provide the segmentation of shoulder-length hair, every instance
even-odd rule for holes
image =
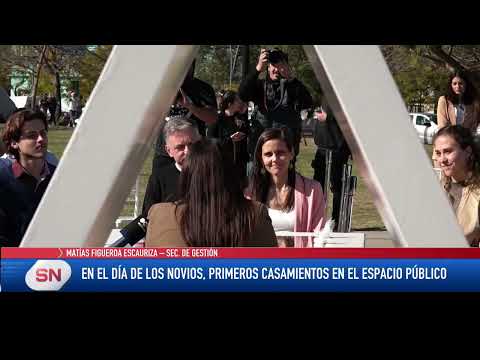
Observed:
[[[179,185],[179,200],[176,208],[183,237],[189,246],[198,247],[230,247],[245,246],[253,231],[255,219],[255,209],[252,202],[244,197],[242,185],[244,183],[233,168],[232,162],[226,158],[215,143],[209,139],[205,138],[191,145],[190,151],[183,165]]]
[[[441,128],[435,135],[433,139],[433,144],[435,144],[436,139],[442,136],[449,136],[459,145],[462,150],[466,150],[470,147],[472,151],[468,164],[468,171],[471,172],[471,176],[466,179],[465,182],[467,186],[472,186],[473,188],[480,189],[480,150],[479,145],[475,140],[470,130],[460,125],[448,125],[448,126]],[[448,190],[451,184],[451,179],[447,178],[444,187]]]
[[[48,130],[48,125],[46,117],[44,113],[39,111],[34,111],[27,109],[22,108],[16,111],[10,115],[6,123],[3,133],[2,139],[7,149],[7,152],[15,157],[15,159],[19,160],[19,153],[18,149],[13,148],[12,143],[20,141],[21,133],[23,127],[25,123],[36,119],[41,120],[44,124],[46,130]]]
[[[452,85],[452,80],[456,77],[458,77],[464,81],[465,85],[465,91],[462,97],[462,102],[466,105],[470,105],[476,100],[478,95],[476,89],[474,85],[471,81],[468,75],[463,71],[456,71],[449,76],[447,88],[445,93],[445,97],[454,104],[459,104],[459,96],[453,92]]]
[[[265,204],[267,203],[269,190],[273,183],[271,176],[265,169],[262,157],[262,150],[263,146],[267,141],[274,140],[280,140],[284,142],[288,150],[294,155],[294,146],[293,137],[289,129],[285,127],[273,128],[265,130],[259,137],[257,142],[253,164],[253,170],[251,180],[251,187],[252,199]],[[290,190],[287,199],[285,207],[283,210],[290,211],[294,208],[294,192],[296,172],[294,162],[292,161],[289,168],[287,184],[290,186]]]

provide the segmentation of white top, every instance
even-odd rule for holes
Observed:
[[[280,231],[294,231],[295,220],[296,218],[295,209],[293,209],[289,212],[285,212],[281,210],[279,210],[268,208],[268,212],[270,217],[272,221],[272,225],[275,232]]]

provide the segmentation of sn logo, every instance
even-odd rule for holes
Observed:
[[[37,260],[33,266],[28,270],[25,276],[25,282],[30,289],[37,291],[57,291],[61,289],[71,276],[71,268],[69,264],[63,260]]]

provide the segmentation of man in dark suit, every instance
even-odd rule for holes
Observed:
[[[180,89],[177,97],[171,108],[169,116],[182,116],[198,128],[198,131],[201,136],[206,136],[206,126],[214,124],[217,120],[217,105],[215,93],[211,86],[198,78],[194,77],[195,60],[189,70]],[[156,142],[155,153],[152,166],[152,173],[156,167],[158,169],[166,165],[171,165],[173,162],[172,157],[165,151],[165,141],[161,132]]]
[[[151,206],[156,203],[165,202],[172,202],[177,200],[177,188],[183,162],[188,154],[190,146],[201,138],[199,133],[197,127],[184,117],[179,116],[170,118],[166,123],[163,130],[163,136],[165,140],[165,151],[172,160],[170,164],[158,168],[154,167],[151,174],[148,182],[143,205],[142,213],[146,216]]]

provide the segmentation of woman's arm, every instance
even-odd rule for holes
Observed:
[[[437,114],[438,128],[440,129],[450,124],[448,113],[448,109],[447,100],[445,96],[441,96],[438,101],[437,108]]]

